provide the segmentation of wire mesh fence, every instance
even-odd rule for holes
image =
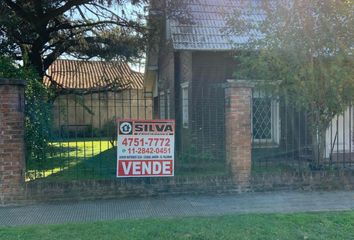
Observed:
[[[105,91],[89,92],[78,94],[63,94],[57,97],[52,105],[51,133],[48,144],[49,146],[44,158],[39,159],[34,156],[27,156],[27,164],[26,179],[31,180],[40,178],[53,179],[84,179],[109,178],[115,176],[116,166],[116,140],[117,136],[116,123],[117,118],[152,119],[152,94],[142,89],[129,89],[121,91]],[[43,104],[49,104],[44,101]]]
[[[45,158],[36,158],[32,156],[27,156],[26,173],[26,180],[44,179],[53,180],[100,179],[115,178],[116,172],[117,148],[117,132],[116,119],[150,119],[159,118],[163,119],[172,118],[176,119],[175,176],[214,176],[227,175],[230,171],[226,157],[226,135],[230,133],[230,129],[226,129],[225,120],[225,113],[227,106],[225,102],[225,90],[222,84],[211,84],[194,90],[192,95],[190,91],[183,93],[183,89],[172,99],[170,92],[161,92],[155,97],[144,89],[129,89],[122,91],[104,91],[88,92],[77,94],[63,94],[57,97],[51,105],[52,109],[51,132],[47,150],[43,154]],[[314,144],[313,137],[319,137],[313,134],[311,123],[306,112],[297,108],[285,97],[274,96],[259,90],[253,90],[250,121],[252,133],[252,174],[267,172],[310,171],[333,169],[352,168],[354,164],[353,125],[353,107],[349,106],[344,113],[335,117],[327,127],[324,137],[324,147]],[[171,116],[171,101],[175,106],[175,115]]]
[[[177,147],[177,153],[176,170],[182,172],[188,173],[190,175],[224,175],[229,172],[226,165],[225,140],[225,105],[224,88],[220,85],[208,85],[194,90],[188,99],[182,94],[181,104],[181,109],[178,109],[176,119],[178,124]],[[188,122],[183,122],[185,115],[188,115]]]
[[[327,127],[323,136],[314,132],[314,125],[310,120],[308,112],[297,107],[285,97],[272,96],[272,95],[259,90],[253,90],[252,119],[252,139],[253,143],[252,156],[252,166],[255,173],[262,171],[270,172],[293,171],[308,171],[325,170],[345,168],[350,168],[354,166],[353,151],[353,140],[352,136],[353,130],[353,110],[352,106],[348,106],[346,110],[341,114],[336,116],[329,122]],[[318,139],[322,137],[322,144],[318,144]],[[317,141],[313,140],[317,137]]]
[[[104,90],[92,92],[64,94],[57,97],[52,105],[51,131],[47,149],[42,159],[35,156],[27,156],[26,171],[26,180],[44,179],[57,181],[74,180],[115,178],[117,167],[117,132],[116,119],[149,119],[158,118],[165,119],[170,118],[169,94],[167,92],[159,95],[157,99],[149,92],[144,89],[130,89],[118,92]],[[223,109],[224,101],[222,93],[223,89],[214,90],[210,87],[200,100],[190,98],[185,104],[189,105],[192,100],[196,102],[189,107],[191,121],[189,126],[183,124],[177,116],[175,167],[175,176],[209,176],[222,175],[226,173],[224,142],[224,118]],[[50,104],[43,101],[43,105]]]

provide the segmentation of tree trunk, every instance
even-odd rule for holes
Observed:
[[[22,45],[21,48],[23,64],[24,67],[28,69],[33,69],[38,74],[40,82],[42,79],[45,73],[45,71],[43,67],[43,62],[41,54],[39,50],[38,51],[34,49],[33,50],[33,46],[26,45]]]
[[[320,127],[313,131],[312,136],[313,148],[312,146],[313,156],[313,167],[318,169],[322,168],[325,160],[325,156],[326,138],[326,128]]]
[[[309,124],[310,123],[312,142],[312,152],[313,158],[310,167],[316,169],[322,169],[324,165],[325,160],[326,140],[326,132],[330,122],[330,120],[328,120],[333,118],[328,118],[323,116],[322,112],[318,111],[319,107],[315,107],[309,112],[310,120]]]

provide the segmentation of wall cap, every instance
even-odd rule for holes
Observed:
[[[227,79],[225,84],[224,87],[227,88],[254,88],[256,84],[253,81],[249,80],[239,80],[231,79]]]
[[[234,79],[227,79],[225,84],[224,85],[225,88],[255,88],[256,86],[269,85],[278,85],[283,81],[279,80],[268,81],[264,80],[252,80]]]
[[[0,78],[0,85],[10,85],[25,86],[26,84],[27,83],[23,80],[18,79],[4,78]]]

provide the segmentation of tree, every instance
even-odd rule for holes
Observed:
[[[114,1],[92,0],[2,0],[0,4],[0,51],[18,60],[23,60],[24,66],[33,66],[40,76],[43,76],[46,70],[56,59],[64,54],[70,55],[76,58],[83,58],[102,57],[108,59],[116,59],[131,60],[141,57],[145,47],[146,31],[143,12],[135,11],[133,7],[141,7],[148,2],[144,0],[118,0]]]
[[[237,58],[240,63],[239,69],[235,74],[238,78],[261,79],[268,83],[280,80],[278,87],[278,94],[283,94],[297,107],[306,112],[309,118],[312,132],[313,151],[316,160],[324,159],[325,136],[326,130],[335,116],[344,112],[351,103],[354,96],[354,68],[353,61],[354,39],[354,4],[352,0],[313,0],[309,1],[299,0],[273,0],[271,1],[263,1],[255,7],[245,1],[240,1],[240,5],[228,18],[228,30],[234,34],[248,37],[247,43],[236,44],[237,52]]]
[[[153,4],[160,8],[154,10],[164,11],[172,18],[181,17],[185,12],[185,0],[172,1],[166,10],[163,1],[157,0],[1,0],[0,5],[0,55],[9,56],[17,60],[22,60],[25,68],[32,67],[38,74],[40,81],[51,64],[60,56],[73,57],[77,59],[87,59],[98,57],[107,60],[120,60],[133,62],[142,58],[150,36],[156,35],[151,26],[147,27],[146,10],[154,1],[160,4]],[[53,89],[58,90],[56,82],[52,81]]]
[[[151,36],[157,35],[152,26],[147,27],[147,23],[145,7],[149,7],[150,2],[159,3],[154,5],[154,12],[165,11],[164,0],[0,0],[0,77],[25,79],[27,83],[26,90],[26,141],[28,153],[27,157],[35,158],[38,163],[45,159],[48,147],[48,141],[50,136],[51,104],[60,91],[56,83],[52,80],[52,92],[42,85],[43,76],[50,65],[58,58],[62,56],[86,59],[97,57],[109,60],[133,61],[143,57],[147,43]],[[183,18],[185,14],[185,0],[171,1],[166,12],[170,18]],[[16,66],[13,59],[23,61],[23,66]]]

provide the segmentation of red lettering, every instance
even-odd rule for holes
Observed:
[[[173,169],[172,160],[120,160],[118,163],[118,170],[117,177],[131,177],[152,176],[173,176]]]

